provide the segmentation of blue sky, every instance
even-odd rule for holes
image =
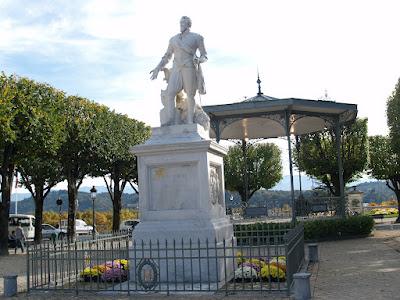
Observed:
[[[158,63],[166,48],[169,38],[178,32],[180,15],[189,15],[193,21],[192,31],[201,33],[205,38],[209,59],[204,68],[208,94],[201,98],[202,104],[213,104],[239,101],[256,93],[256,73],[259,68],[264,93],[276,97],[320,98],[326,89],[333,100],[358,104],[360,117],[369,117],[371,134],[386,133],[385,102],[400,75],[400,42],[397,37],[399,25],[397,13],[400,9],[399,1],[267,1],[156,1],[152,0],[140,1],[47,1],[39,0],[31,1],[1,0],[0,5],[0,62],[1,70],[46,82],[71,94],[77,94],[107,105],[119,112],[124,112],[153,126],[158,126],[158,112],[161,106],[158,94],[163,86],[161,78],[154,83],[149,80],[148,72]]]
[[[0,69],[9,74],[14,73],[48,83],[71,94],[83,96],[154,126],[159,125],[158,113],[161,108],[160,89],[165,87],[161,77],[156,81],[150,81],[148,72],[156,66],[166,49],[169,38],[179,32],[179,20],[182,15],[190,16],[193,22],[192,31],[200,33],[204,36],[209,59],[203,68],[208,93],[201,98],[202,105],[235,102],[255,95],[257,91],[256,78],[259,69],[264,94],[279,98],[292,97],[311,99],[321,98],[326,88],[330,98],[336,101],[358,104],[359,117],[369,117],[369,134],[387,134],[385,103],[400,76],[399,1],[340,0],[332,1],[313,0],[249,1],[220,0],[186,1],[171,0],[165,1],[146,0],[142,1],[110,1],[90,0],[84,1],[0,0]]]

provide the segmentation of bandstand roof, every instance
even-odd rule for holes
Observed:
[[[241,102],[221,105],[204,106],[203,109],[209,116],[211,120],[211,126],[210,135],[215,138],[219,134],[219,139],[245,139],[268,138],[286,136],[286,120],[289,121],[290,134],[301,135],[324,130],[333,126],[337,123],[341,124],[350,123],[354,121],[357,115],[357,105],[323,100],[312,100],[293,98],[280,99],[268,96],[262,94],[259,86],[259,93],[254,97],[245,100]]]

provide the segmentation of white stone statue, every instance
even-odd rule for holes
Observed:
[[[155,69],[150,72],[152,80],[156,79],[160,71],[165,71],[165,79],[168,84],[167,89],[162,91],[161,96],[165,108],[161,111],[160,116],[161,126],[165,126],[185,123],[189,124],[198,123],[206,129],[209,127],[209,119],[206,113],[202,109],[200,105],[196,104],[195,97],[197,91],[201,94],[205,94],[204,78],[201,71],[200,63],[207,61],[207,54],[204,45],[204,41],[202,36],[198,34],[190,32],[191,20],[189,17],[183,16],[180,21],[180,29],[181,33],[176,35],[170,39],[168,49],[160,62]],[[174,54],[173,68],[169,70],[164,67],[171,58]],[[200,53],[200,57],[195,54],[198,49]]]

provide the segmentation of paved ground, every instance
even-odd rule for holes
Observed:
[[[324,242],[319,244],[319,252],[320,262],[312,267],[312,273],[311,282],[314,299],[361,299],[365,300],[372,299],[400,299],[400,230],[376,230],[373,237],[361,239],[331,242]],[[13,272],[20,275],[18,282],[20,292],[26,289],[26,279],[24,278],[26,259],[24,254],[11,255],[7,258],[0,258],[0,276]],[[100,295],[81,294],[77,297],[70,294],[63,294],[41,293],[27,296],[23,291],[14,299],[42,299],[46,298],[57,299],[98,299]],[[240,294],[227,296],[223,295],[212,295],[190,296],[194,299],[261,299],[260,295],[246,295]],[[167,297],[162,295],[149,295],[145,296],[134,296],[135,299],[161,299]],[[112,296],[102,295],[101,298],[112,299],[128,299],[128,297],[116,295]],[[171,297],[168,299],[187,299],[187,296],[180,295]],[[262,299],[288,299],[284,297],[266,297]],[[0,282],[0,295],[3,295],[3,280]]]
[[[313,294],[315,299],[395,299],[400,299],[400,231],[386,231],[380,230],[374,232],[374,237],[334,242],[325,242],[319,244],[320,263],[313,269],[312,284]]]

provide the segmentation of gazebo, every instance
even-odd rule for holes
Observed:
[[[237,139],[245,141],[249,139],[265,139],[287,136],[291,189],[292,216],[293,222],[296,217],[294,212],[295,202],[293,178],[293,166],[291,144],[291,136],[298,136],[334,128],[336,135],[337,162],[338,166],[340,189],[340,203],[339,214],[345,216],[344,197],[343,166],[340,153],[341,143],[340,134],[341,126],[355,121],[357,114],[357,105],[332,101],[291,98],[280,99],[264,95],[261,91],[261,82],[258,77],[258,94],[241,102],[219,105],[203,106],[204,111],[209,115],[211,124],[210,135],[218,142],[222,139]]]

